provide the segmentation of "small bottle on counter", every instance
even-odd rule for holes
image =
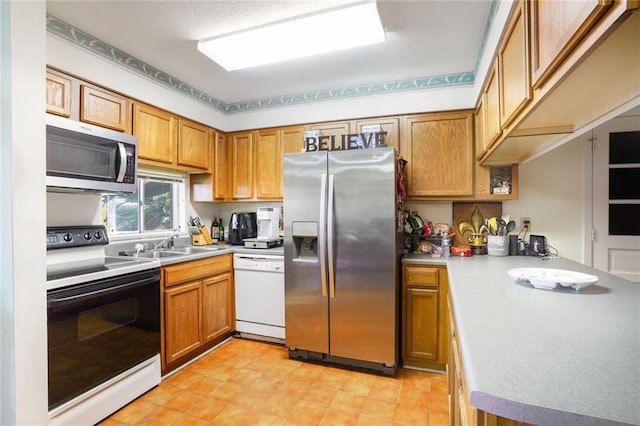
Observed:
[[[211,236],[213,240],[214,243],[217,243],[219,240],[219,224],[216,216],[214,216],[211,227]]]
[[[225,231],[222,218],[220,218],[219,221],[219,240],[220,242],[224,242],[225,240]]]
[[[446,232],[442,236],[442,256],[446,258],[450,257],[450,238]]]

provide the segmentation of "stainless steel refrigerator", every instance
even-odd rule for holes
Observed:
[[[284,160],[284,195],[285,311],[286,344],[291,358],[316,360],[377,370],[387,374],[394,374],[398,359],[398,279],[399,257],[396,212],[396,161],[394,148],[375,148],[358,150],[313,152],[285,155]]]

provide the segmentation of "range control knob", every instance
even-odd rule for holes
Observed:
[[[93,235],[94,239],[99,240],[103,239],[102,238],[102,235],[100,231],[96,231]]]
[[[71,242],[73,239],[73,237],[71,233],[65,233],[63,236],[63,240],[66,242]]]
[[[91,239],[91,233],[88,231],[83,234],[84,239],[88,241]]]

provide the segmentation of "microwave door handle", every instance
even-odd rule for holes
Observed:
[[[126,151],[124,143],[118,142],[118,153],[120,161],[120,165],[118,173],[116,178],[116,182],[123,182],[126,173],[127,165],[127,158]]]

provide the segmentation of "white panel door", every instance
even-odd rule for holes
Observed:
[[[593,267],[633,281],[640,283],[640,236],[634,235],[611,235],[609,219],[610,207],[616,204],[640,204],[640,199],[626,200],[610,199],[609,174],[611,168],[627,168],[640,167],[640,163],[619,165],[610,164],[609,151],[611,133],[640,131],[640,109],[636,108],[623,116],[613,119],[594,130],[593,135],[595,139],[593,154],[592,184],[593,192],[593,204],[592,209],[593,219],[592,262]],[[630,143],[640,143],[640,139],[634,137]],[[640,182],[634,182],[633,185],[640,185]],[[640,216],[636,219],[640,222]]]

